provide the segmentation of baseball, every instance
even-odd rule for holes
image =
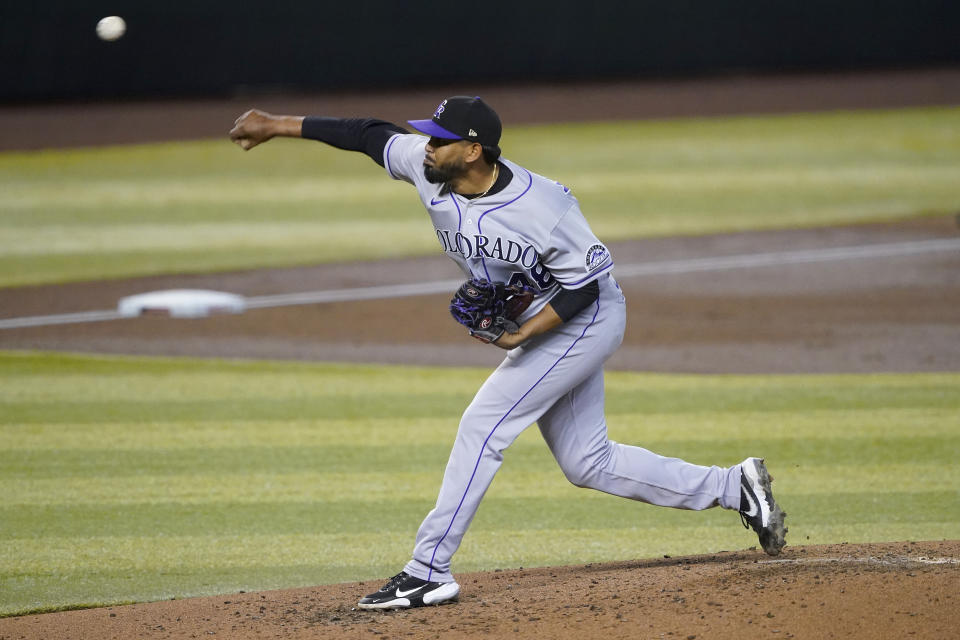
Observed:
[[[116,16],[108,16],[101,19],[96,26],[96,33],[101,40],[108,41],[115,41],[124,35],[126,28],[126,24],[123,18]]]

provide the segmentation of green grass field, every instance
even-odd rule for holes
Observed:
[[[341,152],[307,141],[277,140],[246,154],[228,142],[221,140],[91,149],[0,154],[0,287],[162,273],[184,273],[434,253],[436,240],[410,186],[392,181],[364,155]],[[960,202],[960,108],[933,108],[892,111],[846,112],[753,117],[508,127],[503,142],[508,157],[572,187],[598,236],[607,241],[643,236],[862,222],[957,211]]]
[[[57,608],[380,578],[396,573],[408,557],[417,525],[433,503],[459,416],[486,373],[481,370],[89,356],[0,352],[0,483],[5,497],[0,510],[0,615]],[[704,464],[733,465],[749,455],[766,455],[788,518],[790,544],[960,538],[960,374],[804,376],[686,376],[609,373],[607,404],[611,438]],[[588,562],[741,549],[757,544],[735,514],[717,509],[696,513],[657,508],[575,488],[566,482],[534,427],[512,447],[454,563],[457,571]]]

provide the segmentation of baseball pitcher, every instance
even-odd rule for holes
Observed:
[[[300,137],[367,154],[386,171],[387,177],[412,184],[432,221],[440,249],[460,267],[466,279],[451,301],[451,313],[474,337],[507,351],[504,359],[479,390],[463,414],[434,508],[419,527],[410,562],[378,591],[360,599],[361,608],[408,608],[456,601],[460,588],[451,572],[451,561],[510,445],[530,425],[535,423],[564,473],[573,484],[656,505],[697,510],[718,506],[739,512],[745,526],[753,527],[765,552],[776,556],[785,544],[784,514],[772,496],[771,479],[762,459],[751,457],[732,467],[701,466],[608,440],[604,411],[603,364],[622,342],[626,312],[624,296],[613,276],[614,257],[592,231],[569,187],[532,172],[500,155],[501,120],[480,97],[456,96],[443,100],[430,118],[408,122],[421,136],[382,120],[273,115],[253,109],[238,117],[229,137],[246,151],[276,136]]]

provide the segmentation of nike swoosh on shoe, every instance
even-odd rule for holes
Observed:
[[[405,598],[410,595],[422,589],[426,585],[423,585],[407,591],[402,591],[398,588],[395,593],[398,598]]]

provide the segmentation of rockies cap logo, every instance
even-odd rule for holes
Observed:
[[[407,120],[415,130],[432,137],[450,140],[468,140],[488,147],[499,156],[499,142],[502,130],[500,118],[493,109],[477,96],[452,96],[442,101],[435,110],[431,119],[423,120]]]

